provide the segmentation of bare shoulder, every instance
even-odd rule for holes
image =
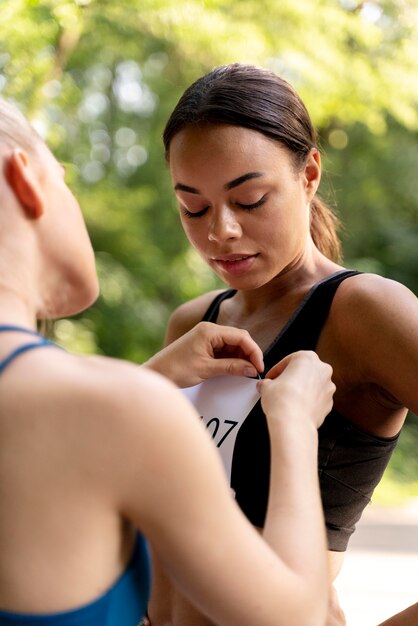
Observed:
[[[165,377],[145,367],[124,361],[105,357],[92,357],[82,359],[83,366],[79,368],[79,375],[89,381],[90,400],[93,405],[100,406],[100,421],[106,415],[107,423],[106,428],[108,432],[112,431],[116,434],[123,427],[126,431],[128,438],[123,445],[129,445],[130,435],[141,432],[143,443],[145,432],[152,438],[160,433],[160,429],[166,426],[166,422],[172,420],[172,416],[178,412],[187,415],[192,412],[194,420],[194,411],[189,410],[190,405],[183,395],[173,383]]]
[[[136,427],[141,419],[151,418],[155,419],[166,399],[178,393],[176,387],[164,377],[144,367],[118,359],[96,356],[81,356],[58,350],[38,351],[22,363],[22,371],[26,369],[31,372],[30,377],[22,376],[16,378],[16,385],[21,385],[19,380],[30,378],[31,384],[27,399],[25,388],[19,395],[29,403],[31,398],[43,416],[47,416],[59,434],[60,422],[69,417],[68,426],[72,424],[76,435],[77,431],[89,432],[108,439],[119,427],[123,421],[127,427],[130,420],[132,428]]]
[[[28,430],[32,438],[25,450],[25,461],[29,474],[33,456],[42,457],[42,464],[50,479],[46,487],[55,487],[65,462],[67,484],[90,495],[92,500],[103,502],[113,510],[123,512],[140,528],[147,509],[158,515],[158,503],[155,499],[158,477],[164,475],[167,485],[171,485],[170,478],[174,467],[187,456],[187,449],[200,450],[202,440],[207,434],[192,406],[174,384],[162,376],[141,366],[113,358],[78,356],[63,351],[37,350],[16,364],[15,373],[9,380],[15,386],[7,392],[7,407],[4,397],[0,398],[0,408],[9,413],[14,410],[17,434],[21,440]],[[30,424],[37,423],[36,446],[32,428],[28,429],[28,419]]]
[[[215,290],[206,293],[180,305],[172,314],[169,321],[165,341],[165,346],[182,336],[202,320],[205,313],[215,297],[225,290]]]
[[[360,274],[346,279],[339,287],[332,310],[335,320],[346,325],[354,324],[358,325],[360,320],[360,327],[366,327],[373,326],[377,320],[400,321],[406,316],[410,317],[415,310],[415,317],[418,311],[418,300],[414,293],[405,286],[397,281],[372,274]]]
[[[113,479],[116,493],[120,486],[117,482],[120,459],[132,460],[131,469],[151,463],[155,452],[155,443],[161,440],[161,432],[172,432],[173,422],[195,420],[195,412],[175,385],[159,374],[136,364],[106,357],[91,357],[62,354],[47,382],[52,392],[43,395],[44,413],[48,415],[56,438],[62,438],[62,422],[66,422],[67,439],[61,443],[65,447],[72,445],[76,457],[88,466],[100,468],[107,466],[106,481],[110,485]],[[91,472],[98,476],[93,468]]]
[[[146,368],[136,364],[114,358],[94,356],[95,357],[72,357],[77,361],[74,363],[76,371],[76,389],[80,389],[80,384],[82,380],[90,399],[91,403],[99,403],[112,417],[115,411],[120,415],[119,411],[123,408],[123,413],[128,416],[132,411],[133,404],[136,411],[144,409],[148,411],[157,404],[155,397],[164,398],[177,391],[176,387],[164,377]]]
[[[166,378],[141,366],[107,358],[94,358],[84,361],[86,373],[91,380],[91,409],[87,419],[92,433],[89,457],[85,461],[99,491],[104,490],[114,502],[117,509],[128,519],[152,538],[157,523],[163,526],[167,523],[161,519],[162,501],[170,508],[170,516],[175,515],[174,510],[183,492],[187,493],[186,479],[193,481],[199,462],[209,468],[215,459],[220,466],[218,457],[208,442],[208,435],[195,409],[177,387]],[[174,469],[179,479],[173,477]],[[89,369],[94,370],[90,377]]]
[[[371,274],[361,274],[349,278],[341,284],[334,299],[323,338],[324,351],[335,361],[344,379],[375,385],[398,404],[416,412],[418,407],[415,378],[418,365],[418,300],[414,293],[399,282]]]

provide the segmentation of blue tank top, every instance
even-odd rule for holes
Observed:
[[[149,556],[145,539],[138,534],[135,549],[130,561],[125,571],[106,593],[97,599],[81,607],[64,612],[49,614],[22,614],[0,611],[0,626],[23,626],[31,624],[38,626],[138,626],[146,611],[150,590]]]
[[[14,626],[34,624],[38,626],[138,626],[145,614],[150,593],[150,562],[146,540],[138,533],[132,557],[125,570],[108,591],[98,598],[83,606],[72,610],[50,614],[20,614],[0,610],[0,626]],[[34,348],[48,346],[57,346],[34,331],[16,326],[10,325],[0,325],[0,332],[22,332],[35,336],[37,340],[21,345],[0,362],[0,373],[19,355]]]

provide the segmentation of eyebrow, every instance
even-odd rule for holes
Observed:
[[[224,185],[224,189],[228,191],[240,185],[249,180],[256,178],[262,177],[264,175],[260,172],[249,172],[229,182]],[[183,191],[188,193],[201,195],[201,193],[198,189],[185,185],[181,183],[177,183],[174,187],[174,190]]]

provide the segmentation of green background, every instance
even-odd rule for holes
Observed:
[[[0,0],[0,92],[19,103],[61,161],[68,163],[68,179],[83,209],[96,252],[102,294],[93,308],[74,319],[56,321],[53,330],[58,341],[76,352],[96,352],[142,362],[160,347],[169,313],[180,303],[220,284],[190,249],[180,227],[163,156],[161,133],[166,119],[185,87],[213,66],[235,61],[255,63],[272,69],[292,83],[305,102],[319,132],[325,169],[320,191],[335,208],[345,227],[342,233],[345,265],[399,280],[418,294],[418,5],[415,0],[361,1],[353,0],[135,0]],[[376,498],[392,502],[418,492],[418,423],[411,414],[383,485]]]

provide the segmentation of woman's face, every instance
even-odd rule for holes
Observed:
[[[236,289],[253,289],[266,284],[301,259],[309,239],[309,225],[310,203],[318,187],[320,178],[320,160],[317,150],[310,151],[305,165],[300,171],[296,170],[292,153],[279,143],[256,131],[240,127],[225,125],[202,127],[187,127],[175,135],[170,145],[170,168],[174,189],[178,200],[181,220],[188,239],[201,256],[224,282]]]

